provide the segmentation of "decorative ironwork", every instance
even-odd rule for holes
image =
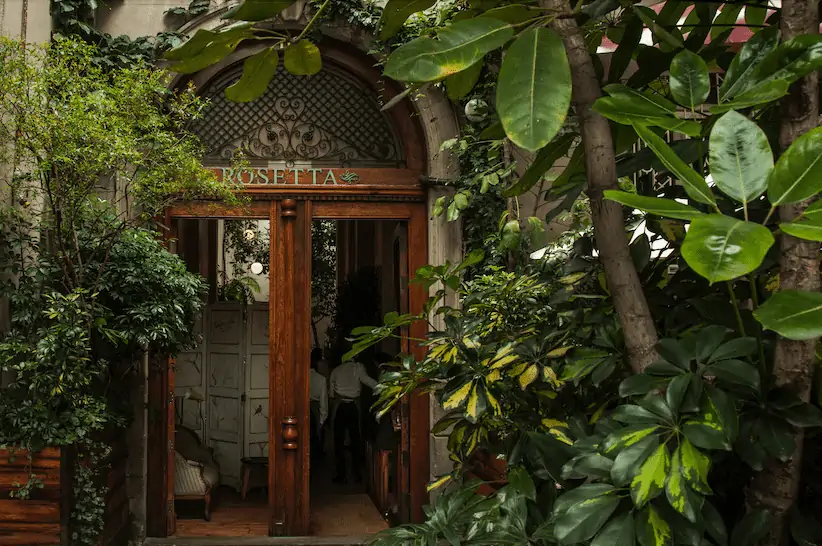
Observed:
[[[203,95],[211,101],[204,116],[193,123],[191,128],[201,139],[206,148],[206,160],[225,162],[241,150],[249,160],[282,161],[287,165],[304,164],[350,167],[357,165],[402,167],[403,161],[400,140],[379,105],[373,92],[353,76],[326,60],[322,71],[311,77],[291,75],[281,65],[264,94],[257,100],[247,103],[235,103],[225,98],[225,89],[237,81],[243,72],[241,65],[228,70],[211,83]]]

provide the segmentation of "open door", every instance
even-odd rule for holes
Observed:
[[[148,380],[148,425],[147,454],[148,470],[146,478],[146,492],[148,501],[146,508],[146,535],[159,537],[170,536],[176,532],[176,518],[174,502],[174,432],[175,404],[174,391],[175,363],[174,359],[156,356],[149,359]]]
[[[208,384],[207,403],[207,436],[209,444],[213,447],[216,460],[220,468],[220,482],[239,491],[241,486],[241,460],[243,456],[244,384],[245,355],[243,349],[244,337],[244,306],[236,302],[222,302],[209,305],[207,357],[207,378]]]

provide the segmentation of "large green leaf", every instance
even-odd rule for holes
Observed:
[[[636,530],[638,540],[641,546],[673,546],[673,533],[669,524],[652,506],[648,506],[637,514],[636,519]]]
[[[719,546],[727,546],[728,534],[722,515],[718,511],[713,504],[706,500],[703,505],[702,514],[703,519],[707,533]]]
[[[738,432],[738,416],[733,404],[721,390],[706,386],[700,415],[688,420],[682,425],[681,429],[687,439],[696,446],[705,449],[720,449],[729,450]]]
[[[680,451],[678,448],[674,453],[671,461],[670,472],[665,482],[665,491],[669,504],[691,522],[696,522],[700,508],[699,497],[691,490],[683,475]]]
[[[616,457],[610,471],[612,479],[615,485],[619,486],[623,486],[631,483],[636,475],[639,469],[653,452],[656,451],[658,444],[658,438],[653,435],[644,438],[638,442],[620,451]]]
[[[778,27],[773,26],[755,33],[748,41],[744,43],[739,53],[735,56],[726,72],[718,93],[720,103],[734,98],[738,94],[753,86],[757,81],[752,77],[759,65],[777,45],[779,40]]]
[[[797,138],[791,145],[779,158],[771,174],[768,187],[768,198],[773,206],[792,203],[805,200],[818,193],[822,190],[822,127],[818,127]]]
[[[601,496],[584,500],[572,505],[567,511],[555,520],[554,529],[554,538],[561,544],[576,544],[588,540],[594,536],[611,516],[619,504],[620,500],[618,496],[611,494]]]
[[[657,156],[666,168],[680,180],[689,196],[696,201],[707,204],[715,204],[715,199],[704,178],[688,165],[665,143],[663,139],[647,127],[640,125],[633,126],[639,136]]]
[[[737,96],[731,101],[709,107],[712,114],[720,114],[732,110],[740,110],[765,104],[774,101],[783,97],[788,93],[789,85],[785,80],[772,80],[757,85],[751,88]]]
[[[226,89],[226,97],[233,102],[250,102],[263,94],[276,72],[279,59],[278,53],[274,46],[261,51],[246,59],[244,63],[242,76],[238,81]]]
[[[615,490],[613,486],[609,484],[599,483],[588,483],[562,493],[556,500],[552,512],[553,516],[556,517],[565,513],[574,505],[583,501],[600,497],[614,492]]]
[[[713,494],[708,484],[708,475],[711,465],[711,459],[694,446],[688,439],[683,437],[677,450],[679,456],[680,466],[680,472],[687,483],[696,491],[703,494],[708,495]]]
[[[571,101],[571,78],[569,65],[562,39],[550,29],[537,27],[522,32],[506,52],[499,73],[496,100],[497,112],[507,135],[516,145],[534,152],[549,143],[556,135],[564,123]]]
[[[436,39],[425,36],[414,39],[395,50],[387,60],[384,70],[384,75],[400,81],[421,83],[441,80],[468,68],[480,60],[489,52],[498,48],[507,42],[513,35],[513,30],[510,25],[499,20],[485,17],[480,17],[453,23],[439,30]]]
[[[650,91],[642,93],[620,84],[612,84],[603,88],[610,96],[600,98],[595,102],[593,109],[609,119],[621,124],[630,125],[656,126],[664,129],[682,133],[694,137],[701,133],[702,127],[698,122],[680,119],[675,116],[677,106],[664,98]]]
[[[718,119],[711,130],[709,149],[711,174],[718,188],[724,193],[742,204],[746,215],[748,203],[759,197],[767,188],[769,175],[774,166],[773,157],[767,137],[757,124],[735,111],[730,111]]]
[[[659,429],[659,426],[633,426],[617,430],[609,435],[604,442],[604,453],[609,454],[618,452],[637,443]]]
[[[631,512],[613,519],[606,525],[602,529],[591,543],[591,546],[634,546],[636,540],[634,518]]]
[[[782,43],[770,52],[757,68],[754,78],[759,82],[778,80],[784,80],[791,83],[818,69],[822,66],[822,36],[815,34],[808,34],[795,37]]]
[[[770,297],[764,304],[754,311],[754,315],[764,328],[775,331],[783,337],[794,340],[808,340],[822,336],[822,293],[791,290],[779,291]]]
[[[413,14],[427,9],[434,5],[436,0],[388,0],[384,8],[379,22],[380,36],[380,40],[386,40],[398,32],[402,27],[407,19]]]
[[[639,471],[634,477],[631,483],[631,496],[635,506],[639,508],[643,507],[646,503],[659,495],[663,490],[671,466],[671,462],[666,444],[661,444],[657,448],[647,459],[641,466]]]
[[[704,371],[705,375],[713,376],[722,382],[728,383],[745,387],[755,392],[759,390],[760,379],[759,373],[755,367],[748,363],[743,361],[730,359],[732,360],[723,360],[711,365],[707,366]]]
[[[674,199],[651,197],[615,190],[606,190],[604,193],[605,198],[617,202],[626,206],[660,216],[685,220],[691,220],[703,213],[694,208],[676,201]]]
[[[822,241],[822,201],[816,201],[810,205],[796,221],[789,223],[780,224],[780,228],[783,232],[793,236],[809,240],[818,241]]]
[[[192,39],[167,53],[165,58],[178,61],[168,67],[172,71],[185,74],[195,73],[219,61],[228,55],[245,39],[253,35],[249,25],[244,24],[216,33],[204,30],[198,31]]]
[[[637,15],[659,41],[675,49],[682,48],[684,44],[681,39],[665,29],[660,25],[656,21],[657,14],[651,9],[647,7],[639,5],[632,5],[631,7]]]
[[[303,39],[295,43],[289,45],[284,52],[284,66],[291,74],[309,76],[318,73],[322,68],[322,60],[319,48],[308,40]]]
[[[504,196],[509,197],[518,196],[530,190],[544,175],[554,164],[558,159],[566,155],[576,136],[575,134],[569,133],[559,137],[541,149],[532,163],[518,181],[504,191]]]
[[[706,101],[710,91],[710,85],[708,67],[704,60],[697,54],[685,49],[675,56],[670,67],[670,90],[675,100],[692,111],[699,105]]]
[[[570,479],[576,479],[594,477],[606,478],[610,475],[610,471],[613,464],[612,460],[599,454],[600,453],[584,453],[576,456],[569,461],[563,466],[562,473],[563,478]]]
[[[720,214],[711,214],[698,217],[692,221],[682,246],[682,256],[692,269],[712,283],[734,279],[751,272],[760,266],[767,252],[774,243],[773,235],[766,227],[752,222],[748,222]]]
[[[466,69],[448,77],[444,81],[448,98],[455,101],[467,95],[474,87],[480,76],[483,66],[483,61],[481,60]]]
[[[767,533],[771,525],[772,517],[770,513],[765,509],[749,511],[735,527],[732,533],[730,543],[731,546],[756,546],[759,542]]]
[[[634,16],[625,25],[619,45],[616,50],[612,55],[608,75],[608,81],[613,83],[621,81],[623,75],[630,64],[633,56],[640,42],[644,28],[642,20],[638,17]]]
[[[294,4],[295,0],[242,0],[238,5],[228,11],[223,15],[223,19],[228,19],[240,21],[261,21],[267,19],[276,17],[285,9]]]

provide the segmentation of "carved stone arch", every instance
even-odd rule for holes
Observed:
[[[459,170],[456,160],[449,152],[440,152],[441,143],[459,135],[458,120],[451,104],[439,89],[430,86],[412,100],[405,99],[386,112],[401,135],[404,159],[408,168],[417,170],[425,177],[432,180],[446,180],[454,178]],[[373,36],[363,28],[342,20],[323,22],[319,27],[326,38],[319,45],[323,58],[346,70],[371,86],[375,95],[387,102],[402,91],[401,84],[384,78],[376,65],[379,59],[369,54],[375,43]],[[242,46],[220,62],[192,76],[176,76],[171,84],[177,86],[190,79],[198,88],[202,88],[223,72],[266,46],[258,42]],[[179,30],[188,36],[200,29],[215,30],[228,24],[221,17],[227,10],[228,6],[222,6],[194,19]],[[308,14],[304,13],[298,22],[277,22],[276,26],[298,30],[308,23]]]

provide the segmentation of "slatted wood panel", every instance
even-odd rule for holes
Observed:
[[[19,451],[13,453],[0,449],[0,544],[7,546],[23,545],[28,546],[40,546],[66,544],[68,519],[71,489],[70,458],[58,448],[46,448],[30,459],[27,452]],[[20,484],[28,483],[30,474],[34,474],[44,487],[33,489],[30,499],[23,500],[10,498],[10,493],[16,490]]]

